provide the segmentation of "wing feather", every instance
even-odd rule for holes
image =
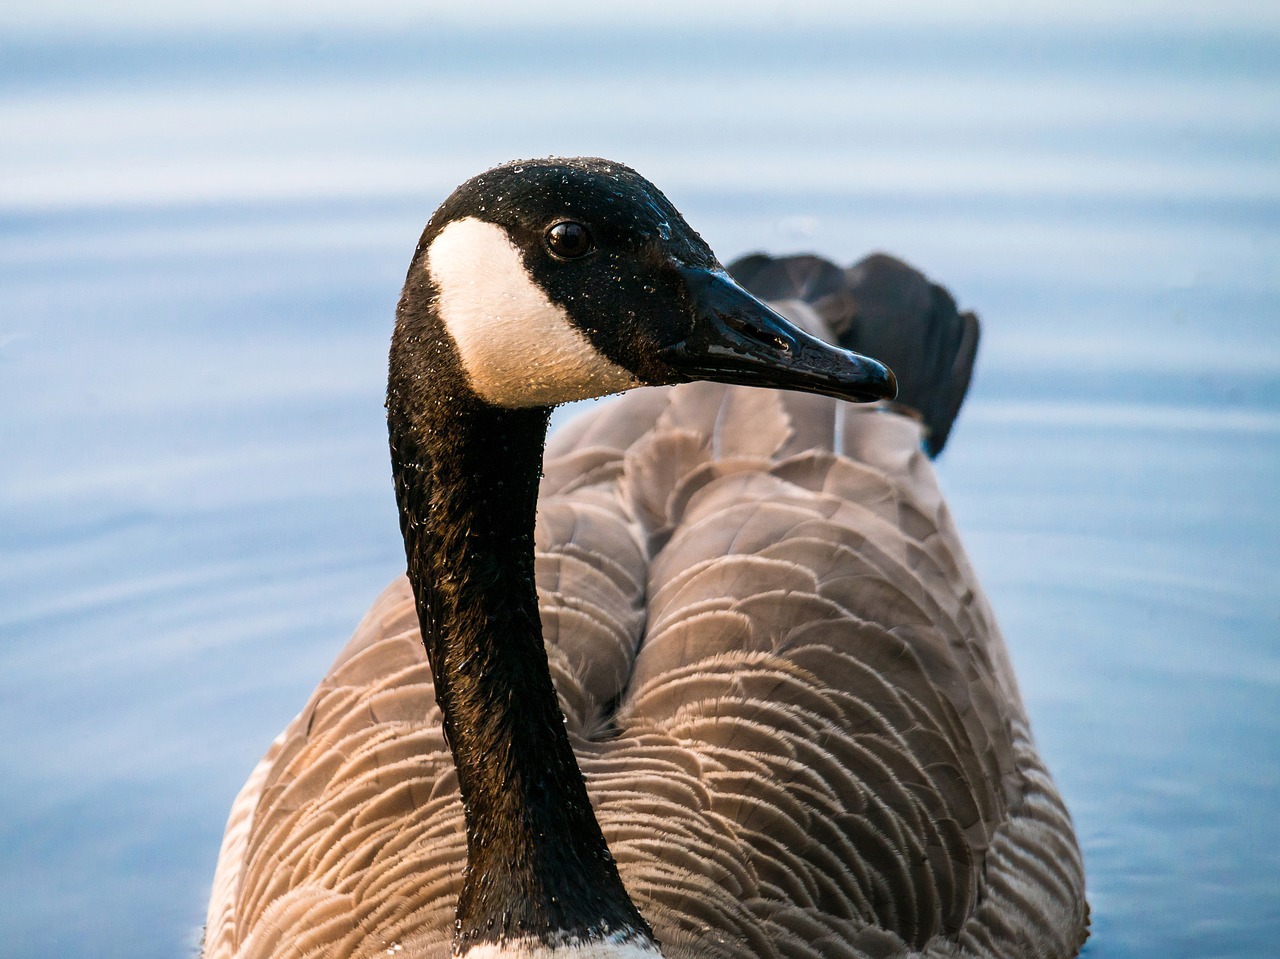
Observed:
[[[890,412],[845,408],[821,398],[694,384],[673,389],[637,391],[566,426],[549,447],[537,532],[537,575],[547,652],[592,799],[627,885],[672,957],[853,957],[957,954],[1021,955],[1030,940],[1052,955],[1069,955],[1078,943],[1083,878],[1069,819],[1033,747],[1004,644],[967,560],[921,444],[921,424]],[[269,751],[233,809],[211,904],[207,956],[370,955],[397,942],[407,956],[446,956],[465,855],[461,808],[407,586],[402,579],[380,597],[301,714]]]

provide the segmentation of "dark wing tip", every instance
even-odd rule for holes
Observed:
[[[881,361],[895,372],[898,382],[898,402],[920,412],[928,431],[924,445],[930,456],[937,456],[944,447],[969,386],[980,336],[980,324],[974,312],[960,312],[949,292],[903,261],[882,253],[873,253],[844,271],[823,258],[807,255],[775,258],[759,253],[740,258],[727,268],[737,281],[757,297],[774,300],[801,299],[814,308],[834,331],[838,345]]]

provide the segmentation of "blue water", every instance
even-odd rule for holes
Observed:
[[[658,182],[725,260],[753,249],[819,251],[845,262],[882,248],[915,262],[983,316],[985,340],[976,382],[939,471],[1011,646],[1038,738],[1079,825],[1095,919],[1090,958],[1280,955],[1280,385],[1280,20],[1263,5],[1227,4],[1196,17],[1137,6],[1123,15],[1071,4],[964,19],[942,6],[860,19],[854,7],[745,5],[749,15],[609,12],[528,14],[503,2],[433,17],[391,4],[310,20],[195,4],[181,14],[139,1],[113,12],[65,0],[51,11],[0,12],[0,956],[184,956],[195,947],[226,810],[259,753],[299,707],[373,596],[402,566],[380,408],[385,354],[398,287],[422,224],[453,184],[515,156],[596,153],[627,161]]]

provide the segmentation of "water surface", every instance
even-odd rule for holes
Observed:
[[[741,22],[553,18],[543,25],[453,14],[435,21],[394,12],[366,23],[238,20],[145,25],[156,11],[134,4],[131,20],[39,21],[0,38],[0,770],[0,955],[165,957],[194,948],[227,808],[258,755],[300,706],[378,589],[403,567],[380,409],[386,347],[397,292],[422,223],[457,181],[512,156],[591,153],[624,159],[658,182],[725,260],[752,249],[820,251],[844,263],[881,248],[913,261],[983,316],[985,335],[976,384],[938,469],[1005,630],[1040,743],[1080,828],[1095,916],[1089,957],[1267,956],[1279,940],[1280,650],[1280,29],[1241,4],[1198,22],[1141,12],[1112,20],[1050,7],[1044,17],[825,19],[811,3],[791,17],[759,5]]]

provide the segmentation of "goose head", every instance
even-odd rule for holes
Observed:
[[[504,408],[541,407],[619,392],[636,386],[670,384],[696,379],[815,392],[855,401],[890,399],[897,393],[893,374],[879,362],[832,346],[806,333],[744,291],[726,273],[709,247],[654,185],[628,167],[596,158],[513,162],[466,181],[441,206],[426,227],[413,260],[399,310],[397,345],[404,365],[417,374],[429,366],[438,386],[465,393],[488,405]]]

